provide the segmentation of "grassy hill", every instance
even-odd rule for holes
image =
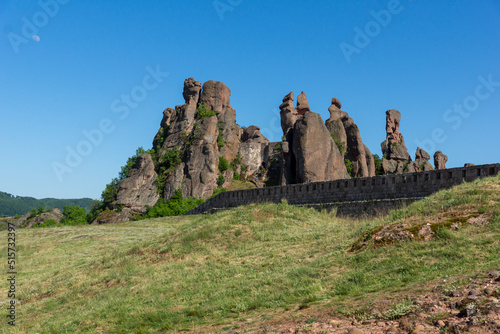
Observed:
[[[435,282],[477,274],[500,266],[500,175],[438,193],[405,209],[392,212],[389,216],[371,220],[340,219],[331,214],[282,204],[250,205],[211,215],[162,218],[112,225],[17,230],[18,263],[18,333],[159,333],[183,331],[202,332],[225,332],[240,328],[259,328],[261,322],[284,318],[306,322],[315,314],[346,316],[359,315],[376,305],[384,318],[396,318],[411,311],[414,307],[407,297],[426,289]],[[433,236],[400,241],[396,239],[379,244],[370,237],[381,231],[399,230],[417,231],[422,224],[433,227]],[[5,293],[0,295],[0,305],[4,310],[8,302]],[[2,320],[0,330],[8,333],[10,329]],[[461,224],[457,231],[447,230],[452,224]],[[0,254],[7,254],[5,241],[0,248]],[[1,279],[2,292],[7,290],[7,282]],[[473,224],[471,218],[482,219],[483,224]],[[391,300],[381,309],[377,302]]]
[[[33,209],[37,209],[41,206],[47,209],[51,209],[58,208],[62,210],[65,206],[78,206],[86,209],[89,207],[93,200],[89,198],[75,199],[57,199],[51,198],[37,199],[30,197],[14,196],[4,192],[0,192],[0,215],[13,216],[17,214],[22,215],[28,213]]]

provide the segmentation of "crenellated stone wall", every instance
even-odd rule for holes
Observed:
[[[205,202],[186,214],[199,214],[254,203],[272,202],[278,203],[285,199],[288,204],[321,208],[329,208],[336,207],[340,215],[357,215],[356,213],[372,214],[386,211],[407,204],[441,190],[480,178],[497,175],[500,171],[500,163],[458,168],[411,173],[349,179],[312,183],[297,184],[256,189],[223,192]]]

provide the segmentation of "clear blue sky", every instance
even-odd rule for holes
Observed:
[[[289,0],[261,1],[238,0],[202,1],[103,1],[55,0],[29,1],[3,0],[0,4],[0,153],[0,190],[21,196],[71,198],[87,197],[99,198],[102,190],[139,146],[150,148],[165,109],[183,103],[182,92],[184,78],[192,77],[201,82],[216,80],[225,82],[232,91],[232,106],[237,110],[237,121],[241,126],[258,125],[269,139],[276,141],[281,138],[278,107],[287,92],[306,92],[312,109],[327,119],[331,97],[337,97],[359,126],[363,140],[372,151],[381,155],[380,144],[385,138],[385,111],[394,108],[402,112],[401,129],[412,157],[419,142],[427,143],[426,149],[442,150],[449,158],[448,167],[457,167],[469,162],[480,164],[499,162],[500,88],[500,0],[464,1],[426,0],[302,1]],[[106,131],[100,138],[94,130],[93,145],[83,134],[101,127]],[[66,162],[69,149],[82,151],[86,156]],[[58,177],[53,165],[64,166]],[[163,72],[155,79],[148,72]],[[121,96],[136,96],[127,102]],[[453,105],[466,105],[461,110]]]

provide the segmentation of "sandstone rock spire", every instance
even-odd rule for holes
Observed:
[[[359,177],[367,177],[375,175],[375,166],[373,156],[367,147],[363,143],[358,126],[355,123],[353,119],[349,116],[347,112],[340,110],[341,104],[337,98],[333,98],[331,106],[329,107],[330,117],[325,123],[327,128],[339,149],[345,158],[351,162],[353,167],[353,175]]]
[[[383,169],[386,174],[398,173],[402,173],[410,161],[411,163],[411,158],[406,148],[403,136],[399,131],[399,126],[401,118],[401,113],[394,109],[386,111],[386,139],[381,145],[383,156]]]
[[[348,177],[346,168],[343,162],[343,158],[333,140],[320,115],[311,111],[309,105],[306,94],[303,92],[298,96],[297,107],[293,107],[293,92],[284,97],[281,107],[281,122],[284,135],[283,148],[283,159],[284,163],[282,184],[309,182],[315,182],[339,179]]]

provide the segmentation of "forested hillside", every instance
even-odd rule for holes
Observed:
[[[93,200],[89,198],[75,199],[58,199],[50,198],[38,199],[30,197],[15,196],[4,192],[0,192],[0,215],[13,216],[17,214],[23,215],[29,212],[33,209],[38,209],[41,205],[46,209],[52,208],[50,209],[58,208],[62,210],[65,206],[77,206],[88,209]]]

